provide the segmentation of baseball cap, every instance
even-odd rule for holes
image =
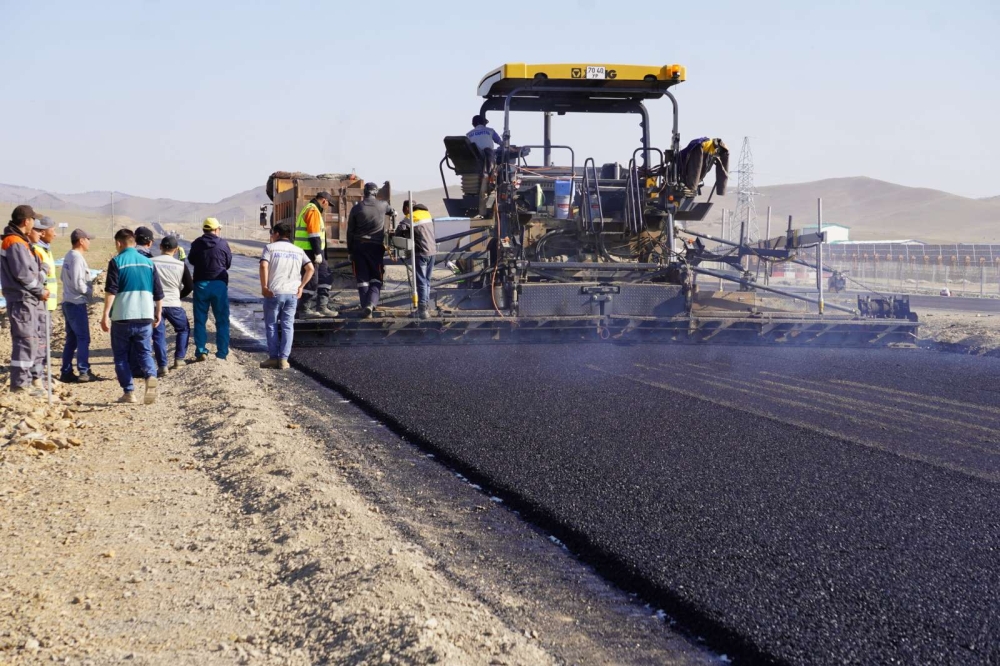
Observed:
[[[145,245],[153,241],[154,237],[152,230],[144,226],[141,226],[135,229],[135,236],[137,244]]]
[[[55,224],[54,220],[50,217],[46,216],[41,217],[36,219],[34,226],[35,230],[46,230],[54,228]]]
[[[328,201],[328,202],[332,202],[334,200],[331,194],[325,191],[322,191],[316,195],[316,198],[322,198]]]
[[[76,243],[83,239],[93,239],[94,237],[85,231],[79,228],[72,231],[71,236],[71,242],[75,244]]]
[[[11,214],[11,220],[16,224],[20,225],[24,220],[31,219],[37,219],[37,215],[31,206],[24,204],[14,208]]]
[[[170,250],[174,249],[178,247],[178,241],[176,237],[171,235],[167,235],[162,238],[160,243],[160,247],[166,250]]]
[[[219,229],[221,226],[218,220],[213,217],[209,217],[204,220],[203,225],[203,231],[209,231]]]

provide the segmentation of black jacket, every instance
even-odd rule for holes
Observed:
[[[214,280],[221,280],[228,285],[228,269],[232,264],[232,254],[227,241],[210,233],[205,233],[191,243],[191,249],[187,259],[194,269],[193,278],[195,282]]]
[[[393,211],[386,202],[380,201],[373,196],[369,196],[354,206],[351,211],[348,219],[347,242],[349,253],[357,243],[366,242],[384,242],[385,219],[386,215],[391,215]]]

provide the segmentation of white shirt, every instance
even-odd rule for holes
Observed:
[[[495,145],[500,145],[502,141],[499,135],[493,129],[483,125],[477,125],[474,129],[469,131],[466,136],[483,152],[488,149],[493,149]]]
[[[296,294],[301,281],[302,270],[305,265],[311,263],[305,252],[286,239],[269,244],[264,248],[260,262],[268,262],[268,289],[276,295],[281,294]]]

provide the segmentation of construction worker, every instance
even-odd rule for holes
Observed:
[[[136,250],[142,255],[148,258],[152,259],[154,235],[151,229],[144,226],[139,226],[134,230],[136,245]]]
[[[179,238],[176,234],[169,234],[174,238],[177,243],[177,251],[174,256],[177,259],[183,262],[187,260],[187,253],[184,248],[184,247],[180,245]]]
[[[4,230],[0,250],[0,288],[6,301],[12,339],[10,370],[10,389],[12,393],[25,392],[32,396],[39,397],[46,395],[45,391],[32,387],[32,369],[38,346],[38,312],[49,297],[41,262],[33,251],[27,235],[34,226],[36,214],[29,205],[19,205],[12,210],[10,222]]]
[[[36,220],[28,235],[34,252],[42,263],[45,280],[45,286],[50,295],[43,308],[39,308],[36,313],[39,341],[34,364],[32,368],[32,386],[39,389],[43,388],[49,352],[50,324],[51,313],[56,309],[58,285],[54,258],[51,252],[50,243],[56,238],[56,224],[50,217],[44,216]]]
[[[329,305],[330,291],[332,287],[332,273],[325,259],[326,237],[324,211],[333,201],[333,197],[328,192],[320,192],[298,213],[294,233],[294,245],[303,250],[315,268],[312,279],[303,292],[303,297],[299,300],[297,316],[301,318],[335,317],[340,314]]]
[[[193,280],[186,263],[177,257],[179,249],[176,237],[167,235],[160,242],[161,254],[152,258],[157,273],[164,291],[162,306],[162,319],[153,332],[153,346],[158,378],[164,376],[171,370],[177,370],[184,364],[190,332],[189,321],[180,301],[193,291]],[[170,323],[176,335],[174,361],[168,366],[166,331],[166,322]]]
[[[228,288],[228,270],[232,264],[232,253],[226,240],[220,238],[221,226],[217,219],[209,217],[203,221],[203,235],[192,242],[188,260],[193,268],[194,292],[194,340],[196,348],[195,362],[202,362],[208,358],[207,339],[207,322],[210,307],[216,323],[216,357],[223,361],[228,357],[230,334]]]
[[[271,228],[270,243],[264,249],[260,261],[259,269],[261,292],[264,297],[263,309],[268,358],[260,363],[260,368],[273,369],[287,369],[293,339],[296,302],[302,295],[305,287],[313,278],[314,268],[305,251],[291,242],[292,228],[288,222],[282,222]]]
[[[145,382],[144,404],[155,403],[157,392],[157,375],[152,349],[152,328],[160,324],[163,293],[162,286],[152,261],[135,250],[135,233],[129,229],[120,229],[114,238],[118,254],[108,263],[103,316],[100,323],[103,331],[110,332],[116,375],[124,393],[117,402],[131,404],[136,403],[130,358],[136,359]]]
[[[65,339],[59,381],[65,383],[85,382],[101,380],[99,376],[92,372],[89,362],[90,331],[87,306],[93,295],[93,283],[84,254],[89,251],[91,236],[81,229],[75,229],[70,235],[72,247],[64,259],[61,275],[63,296],[62,309],[65,322]],[[77,360],[78,375],[73,373],[72,361],[75,353]]]
[[[134,231],[136,244],[135,246],[138,253],[147,258],[152,259],[152,246],[154,238],[152,230],[144,226],[139,226]],[[133,377],[142,376],[143,370],[140,362],[133,353],[130,357],[131,370]],[[151,331],[151,339],[155,339],[155,331]],[[162,376],[166,373],[158,370],[158,376]]]
[[[387,203],[376,199],[379,187],[375,182],[367,182],[364,187],[364,198],[352,208],[348,219],[347,240],[348,249],[357,283],[363,318],[371,318],[378,305],[384,274],[385,234],[385,217],[394,213]]]
[[[502,145],[502,140],[494,129],[487,127],[489,121],[485,116],[477,115],[472,118],[473,129],[467,132],[466,136],[478,149],[483,159],[483,169],[485,174],[489,174],[494,168],[496,159],[495,154],[496,146]]]
[[[418,295],[418,308],[416,316],[422,319],[429,319],[430,297],[430,285],[437,251],[435,233],[431,215],[425,205],[416,202],[411,216],[410,201],[405,201],[402,210],[405,219],[398,225],[395,234],[408,238],[414,237],[411,233],[411,224],[425,222],[414,227],[415,238],[414,249],[416,253],[416,283]]]

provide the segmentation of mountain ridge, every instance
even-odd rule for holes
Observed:
[[[864,176],[853,176],[757,187],[755,201],[760,235],[765,234],[767,206],[772,207],[772,236],[785,227],[790,214],[796,228],[816,224],[818,199],[822,197],[824,223],[850,226],[852,239],[858,240],[914,238],[931,242],[1000,242],[1000,196],[975,199],[930,188],[905,186]],[[115,192],[114,215],[152,223],[195,224],[205,217],[217,217],[221,220],[255,224],[260,206],[269,202],[262,185],[226,197],[214,203],[134,196]],[[64,194],[23,186],[0,184],[0,200],[14,204],[25,203],[51,213],[74,211],[111,216],[111,191]],[[734,182],[725,197],[713,197],[714,205],[706,220],[691,224],[691,228],[717,234],[721,226],[721,210],[737,207]],[[433,216],[445,216],[443,188],[414,191],[414,199],[428,205]],[[393,200],[397,208],[404,195],[405,189],[396,188]],[[450,186],[453,197],[460,187]]]

